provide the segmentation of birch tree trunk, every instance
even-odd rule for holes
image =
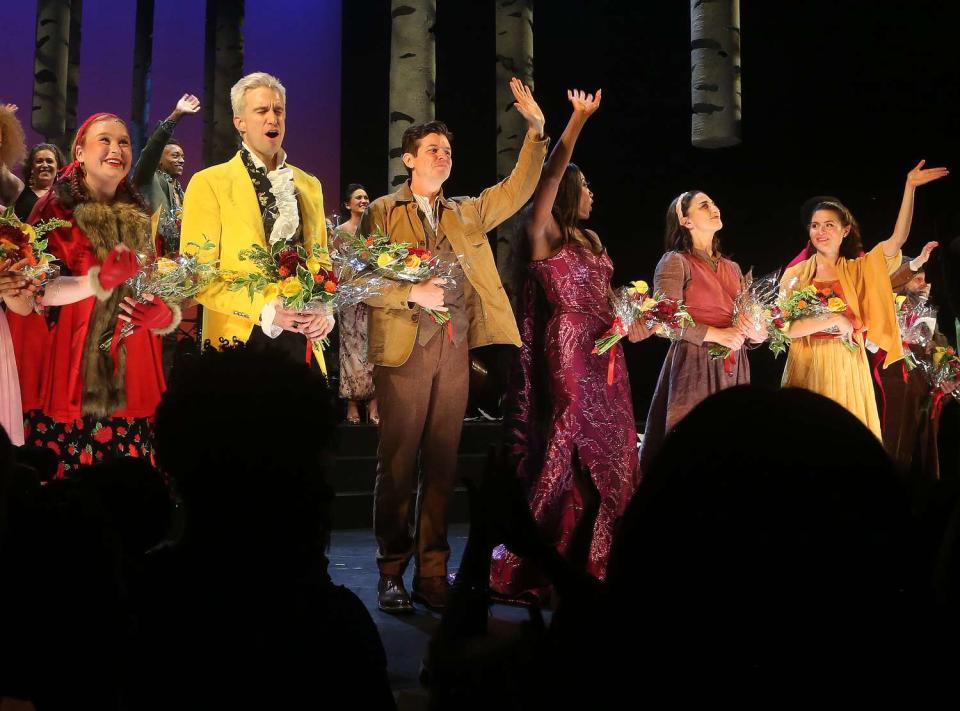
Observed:
[[[691,14],[691,90],[692,112],[691,139],[693,147],[716,148],[738,145],[741,141],[741,100],[740,23],[739,0],[690,0]]]
[[[149,119],[154,11],[154,0],[137,0],[135,31],[134,59],[131,101],[131,134],[133,155],[138,156],[145,144],[149,134],[148,127]]]
[[[410,125],[430,121],[435,118],[436,42],[434,28],[436,17],[436,0],[391,0],[391,57],[390,70],[388,192],[392,192],[407,179],[407,173],[401,159],[403,133]]]
[[[509,175],[516,164],[527,128],[525,119],[513,108],[514,98],[509,87],[509,80],[515,76],[533,89],[533,0],[496,0],[495,8],[496,50],[497,152],[497,175],[499,181]],[[515,312],[518,308],[518,298],[525,274],[526,261],[522,242],[524,236],[518,228],[518,216],[514,215],[497,228],[495,254],[502,284]]]
[[[65,128],[63,141],[64,145],[60,146],[66,156],[69,151],[69,147],[78,126],[78,110],[81,40],[82,12],[83,0],[73,0],[71,6],[67,78],[66,83]]]
[[[207,0],[206,13],[203,160],[205,166],[226,161],[236,152],[239,140],[233,124],[233,114],[230,101],[230,89],[243,75],[244,42],[243,38],[244,0]]]
[[[71,0],[37,0],[37,24],[31,123],[34,129],[45,137],[48,142],[62,143],[65,133],[65,124],[70,36]]]

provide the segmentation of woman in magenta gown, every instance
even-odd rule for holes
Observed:
[[[640,478],[636,446],[636,432],[628,374],[621,346],[614,346],[612,384],[607,384],[610,355],[593,354],[594,341],[606,332],[613,320],[609,299],[613,264],[595,233],[578,225],[592,210],[592,194],[581,171],[569,162],[577,136],[588,117],[600,106],[600,91],[595,97],[578,92],[567,92],[574,112],[546,166],[537,192],[523,219],[531,255],[530,271],[524,293],[520,361],[508,394],[507,437],[527,491],[531,511],[543,536],[564,552],[582,507],[571,472],[575,453],[599,493],[599,505],[587,561],[588,573],[604,579],[614,524],[631,498]],[[551,588],[539,571],[501,546],[494,550],[490,587],[502,597],[547,599]],[[636,324],[628,335],[633,342],[649,334]]]

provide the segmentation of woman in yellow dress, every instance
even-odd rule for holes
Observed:
[[[833,399],[859,418],[880,440],[883,436],[865,348],[866,338],[886,351],[885,367],[902,358],[902,345],[896,318],[889,275],[901,264],[901,248],[910,233],[916,187],[948,175],[946,168],[924,169],[922,160],[907,176],[901,207],[892,235],[867,253],[862,253],[859,225],[849,210],[839,201],[824,201],[814,206],[808,227],[810,241],[807,251],[808,258],[785,271],[780,284],[789,291],[813,285],[824,293],[831,292],[845,302],[847,308],[841,312],[801,318],[790,323],[787,334],[792,340],[782,380],[782,386],[803,387]],[[857,348],[848,349],[841,339],[851,341]]]

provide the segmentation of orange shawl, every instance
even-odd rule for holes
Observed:
[[[895,257],[888,258],[884,255],[882,242],[865,255],[855,259],[840,258],[836,266],[841,287],[848,305],[861,321],[871,341],[881,347],[886,353],[884,368],[903,358],[903,347],[895,311],[890,278],[890,266],[899,267],[902,258],[899,250]],[[796,279],[791,288],[801,288],[810,285],[816,272],[816,255],[786,269],[781,279],[781,285],[786,286]],[[859,334],[854,337],[858,343],[863,344],[863,336]]]

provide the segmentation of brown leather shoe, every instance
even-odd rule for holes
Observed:
[[[430,577],[416,578],[413,584],[413,592],[412,597],[413,601],[423,605],[433,611],[443,611],[447,607],[450,586],[445,576]]]
[[[402,576],[381,574],[378,586],[378,608],[382,611],[390,613],[410,613],[415,611],[410,598],[405,588]]]

